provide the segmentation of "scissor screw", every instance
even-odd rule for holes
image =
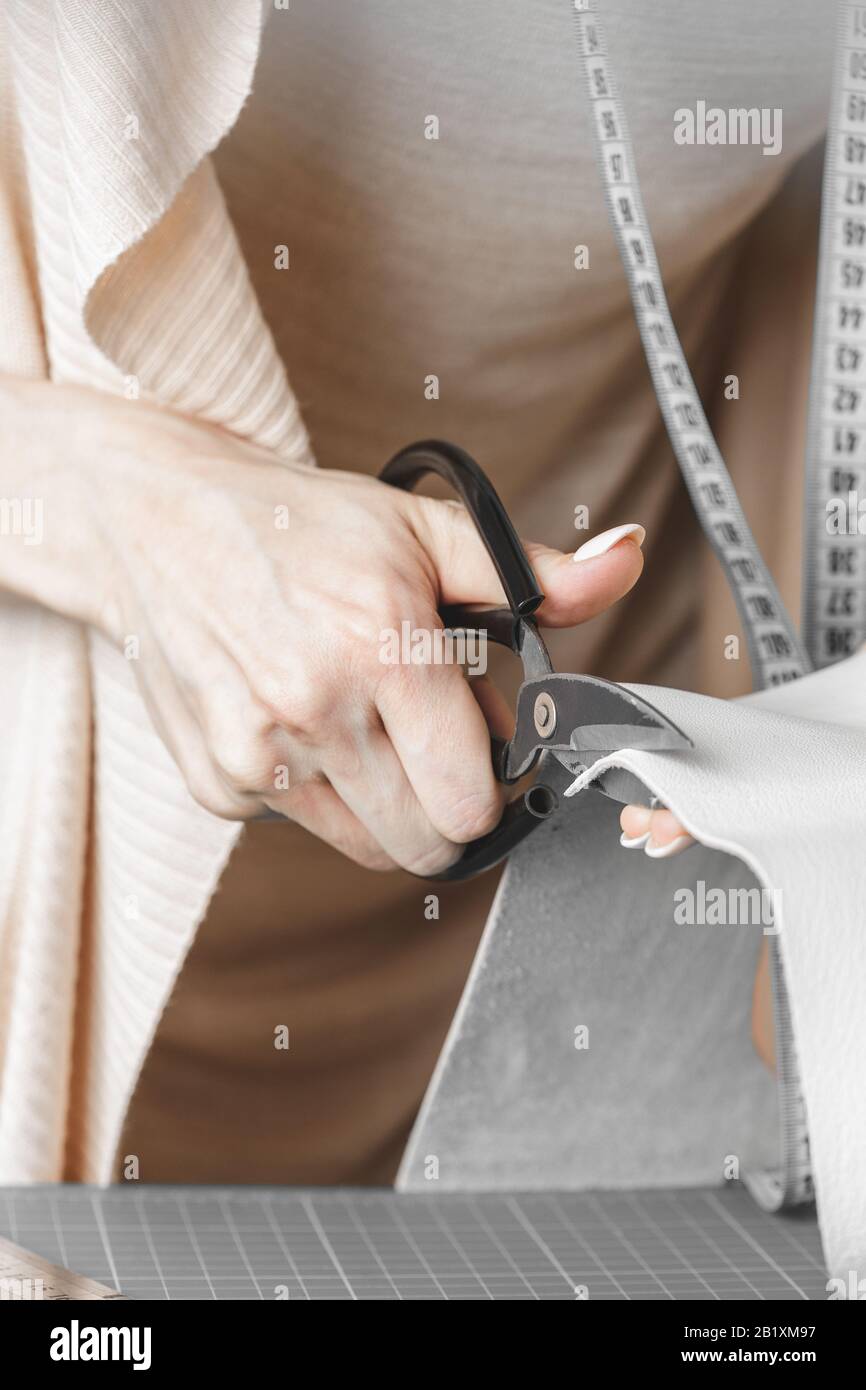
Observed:
[[[534,707],[534,723],[536,731],[541,738],[549,738],[553,733],[556,726],[556,707],[553,699],[547,692],[543,692],[537,696]]]

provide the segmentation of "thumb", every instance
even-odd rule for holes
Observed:
[[[566,627],[582,623],[604,611],[631,589],[642,572],[644,528],[634,522],[603,532],[571,554],[536,543],[522,542],[545,600],[534,617],[547,626]],[[494,566],[467,510],[460,504],[411,494],[407,499],[414,505],[409,520],[432,564],[440,603],[499,606],[506,600]]]

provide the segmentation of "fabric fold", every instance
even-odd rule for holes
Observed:
[[[304,425],[256,298],[208,155],[234,123],[252,84],[263,18],[259,0],[146,7],[124,0],[81,6],[73,0],[11,0],[2,19],[8,96],[3,133],[22,137],[19,151],[7,147],[4,185],[17,195],[4,212],[2,234],[23,265],[32,265],[31,296],[0,329],[0,360],[6,370],[158,401],[225,427],[293,462],[313,464]],[[6,816],[13,828],[37,824],[41,832],[28,846],[13,832],[0,850],[0,952],[10,967],[0,1000],[5,1041],[0,1067],[0,1181],[74,1179],[108,1182],[129,1098],[172,986],[241,827],[220,821],[196,805],[150,724],[128,660],[99,638],[30,605],[4,600],[0,608],[4,646],[17,656],[0,671],[0,704],[21,737],[3,756],[37,767],[46,747],[65,747],[71,794],[37,781],[26,809],[7,797]],[[52,1015],[55,1025],[42,1053],[17,1042],[14,1017]],[[75,867],[64,886],[61,908],[46,896],[36,862]],[[181,847],[183,887],[168,906],[153,887]],[[28,650],[39,673],[35,691],[22,678]],[[23,927],[49,912],[51,931]],[[63,688],[46,689],[49,673],[63,671]],[[8,295],[22,296],[20,276],[10,281]],[[49,1065],[53,1085],[42,1085],[43,1065]]]

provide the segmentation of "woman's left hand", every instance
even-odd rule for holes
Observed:
[[[650,858],[667,858],[682,851],[695,842],[670,810],[661,807],[653,808],[636,805],[628,805],[621,812],[620,823],[623,832],[620,843],[627,848],[642,848]]]

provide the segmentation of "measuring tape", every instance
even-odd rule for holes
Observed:
[[[866,562],[857,535],[834,536],[829,530],[827,504],[861,488],[866,496],[866,103],[866,6],[840,1],[833,98],[822,210],[822,247],[810,407],[806,543],[807,649],[801,642],[751,532],[707,420],[673,324],[640,191],[629,132],[616,90],[596,0],[572,0],[606,200],[655,391],[677,461],[702,528],[720,561],[736,601],[747,640],[755,684],[763,688],[797,679],[818,665],[852,654],[866,638]],[[777,1171],[747,1174],[744,1179],[761,1207],[773,1211],[813,1200],[807,1119],[778,937],[770,938],[781,1134],[781,1166]]]
[[[866,458],[866,66],[866,5],[839,3],[833,83],[825,162],[819,264],[807,445],[805,562],[803,599],[804,635],[816,667],[854,654],[866,639]]]
[[[96,1281],[53,1264],[5,1239],[0,1238],[0,1301],[68,1301],[91,1300],[124,1300],[124,1295]]]

